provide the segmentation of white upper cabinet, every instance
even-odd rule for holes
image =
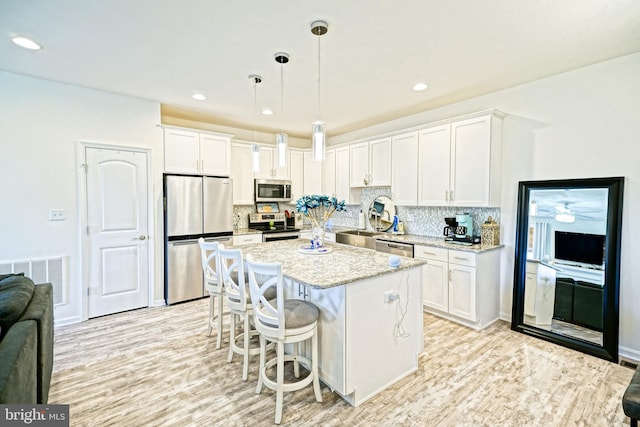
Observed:
[[[231,172],[230,176],[233,182],[233,203],[237,205],[249,205],[254,203],[253,173],[252,166],[252,146],[249,144],[237,143],[235,142],[231,144]]]
[[[448,123],[447,125],[439,126],[426,129],[420,132],[419,136],[418,169],[418,205],[441,206],[449,204],[450,156],[450,143],[451,127]]]
[[[350,145],[350,160],[351,164],[350,173],[350,187],[356,187],[379,186],[391,186],[391,138],[384,138],[367,142],[354,144]]]
[[[255,178],[268,179],[275,179],[286,180],[290,179],[290,152],[287,150],[286,157],[286,164],[284,167],[280,167],[278,163],[277,150],[275,146],[259,145],[260,171],[255,173]]]
[[[392,137],[392,198],[397,205],[401,205],[416,206],[418,197],[418,141],[419,135],[417,131]]]
[[[292,149],[289,150],[290,168],[290,176],[292,188],[292,201],[294,202],[303,195],[304,171],[304,155],[303,151],[299,150]]]
[[[422,130],[419,137],[418,192],[418,205],[444,206],[448,205],[466,207],[498,206],[500,195],[502,117],[496,114],[488,114]]]
[[[323,194],[322,189],[323,167],[323,162],[314,160],[312,151],[304,151],[303,159],[304,167],[303,191],[305,195]]]
[[[231,139],[229,135],[207,133],[180,129],[164,128],[164,163],[166,172],[229,176],[231,164],[230,151]]]
[[[362,190],[359,188],[351,188],[350,183],[350,150],[348,146],[344,146],[335,149],[335,175],[336,197],[339,200],[344,200],[346,204],[361,204],[361,194]]]
[[[336,196],[336,149],[327,149],[325,153],[325,158],[323,168],[323,181],[322,188],[325,195],[332,196]]]

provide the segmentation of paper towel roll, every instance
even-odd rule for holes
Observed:
[[[365,218],[364,213],[360,209],[358,220],[358,229],[364,230],[366,227],[365,222]]]

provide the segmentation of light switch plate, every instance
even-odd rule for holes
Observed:
[[[65,214],[65,210],[63,209],[50,209],[49,212],[49,220],[52,221],[62,221],[66,219]]]

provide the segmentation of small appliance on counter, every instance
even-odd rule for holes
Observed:
[[[479,236],[473,236],[473,221],[469,213],[458,213],[455,218],[451,217],[444,218],[447,225],[443,230],[443,234],[445,235],[445,241],[457,244],[466,245],[472,245],[480,242],[481,240]]]
[[[456,218],[454,217],[446,217],[444,218],[446,225],[443,230],[443,235],[445,236],[445,240],[448,241],[452,240],[457,226]]]

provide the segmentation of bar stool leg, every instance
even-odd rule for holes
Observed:
[[[275,423],[280,424],[282,418],[283,402],[284,369],[284,343],[281,341],[277,341],[277,374],[276,397],[276,404]]]
[[[266,340],[261,334],[260,339],[260,357],[259,364],[258,381],[255,393],[260,394],[262,389],[263,383],[263,375],[265,375],[265,365],[266,353],[265,349],[266,345]]]
[[[323,402],[322,395],[319,383],[318,372],[318,345],[317,330],[312,337],[312,365],[313,385],[315,397],[317,402]]]
[[[210,293],[209,310],[209,316],[207,320],[208,327],[207,336],[210,337],[212,332],[213,326],[214,311],[215,299],[214,294]]]
[[[217,294],[218,300],[217,327],[217,331],[218,335],[217,336],[216,349],[220,349],[222,340],[223,322],[223,299],[221,294]]]
[[[236,337],[235,336],[236,316],[234,313],[230,313],[230,340],[229,351],[227,361],[229,364],[232,360],[234,352],[233,349]]]
[[[249,355],[249,348],[251,335],[250,324],[250,318],[249,313],[245,312],[244,315],[244,347],[243,352],[244,350],[243,358],[244,356],[243,365],[243,381],[247,381],[248,377]]]

